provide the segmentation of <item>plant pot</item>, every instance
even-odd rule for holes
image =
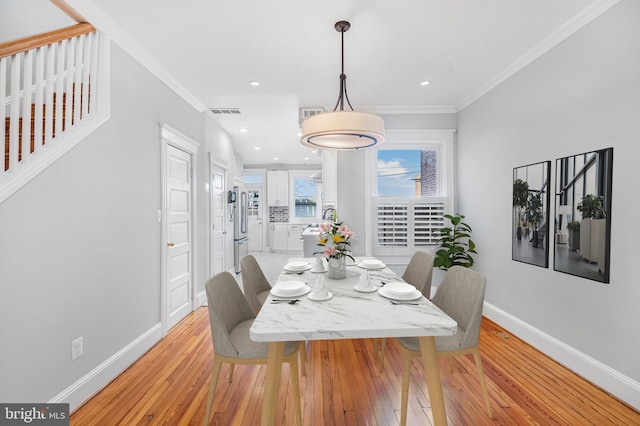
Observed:
[[[345,279],[347,274],[346,273],[346,269],[345,256],[338,258],[330,258],[328,261],[328,278],[334,280]]]

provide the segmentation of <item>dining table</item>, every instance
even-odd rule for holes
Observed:
[[[284,298],[270,294],[260,310],[250,329],[250,339],[259,342],[269,342],[261,425],[266,426],[274,425],[278,400],[284,345],[288,341],[302,341],[369,338],[418,337],[434,422],[438,426],[447,424],[443,393],[441,384],[434,337],[455,334],[457,326],[456,322],[421,294],[410,300],[398,300],[391,297],[384,291],[386,284],[403,282],[402,278],[382,262],[375,268],[365,267],[363,261],[374,259],[370,257],[356,257],[347,264],[345,279],[329,279],[327,272],[316,271],[317,258],[291,258],[287,265],[299,265],[307,263],[308,267],[292,270],[284,267],[274,285],[275,290],[290,281],[304,282],[304,294]],[[328,294],[320,300],[314,296],[315,285],[326,285]],[[362,292],[361,277],[364,271],[370,285]],[[287,304],[286,299],[298,300]]]

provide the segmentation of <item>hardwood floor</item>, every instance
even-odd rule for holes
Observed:
[[[472,357],[459,357],[454,360],[455,370],[452,375],[445,359],[439,360],[449,425],[640,425],[640,414],[566,369],[485,318],[483,322],[480,345],[494,419],[487,417],[474,363]],[[177,325],[168,336],[104,389],[72,414],[70,425],[202,425],[204,416],[211,366],[212,349],[207,308],[200,308]],[[400,416],[401,358],[395,341],[388,339],[384,373],[377,372],[372,339],[313,341],[308,346],[307,376],[300,379],[304,425],[398,425]],[[224,365],[219,379],[210,425],[259,425],[266,366],[236,366],[231,384],[226,379],[229,368]],[[408,425],[424,425],[433,424],[421,364],[415,360],[412,365],[408,417]],[[294,416],[288,368],[284,365],[277,417],[279,425],[292,425]]]

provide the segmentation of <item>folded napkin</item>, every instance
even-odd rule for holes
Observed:
[[[313,272],[324,272],[325,270],[325,266],[322,257],[317,257],[314,265],[312,269]]]
[[[369,278],[369,273],[367,270],[363,270],[360,275],[357,287],[358,290],[368,290],[371,286]]]
[[[328,295],[328,289],[324,279],[324,275],[319,275],[316,279],[316,281],[313,289],[312,296],[313,297],[321,299],[322,298],[326,298]]]

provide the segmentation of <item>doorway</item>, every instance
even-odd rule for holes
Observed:
[[[210,242],[210,267],[209,276],[213,276],[221,272],[225,271],[226,247],[225,207],[227,203],[225,188],[226,176],[226,170],[220,167],[210,160],[210,209],[211,213]]]
[[[263,186],[247,186],[245,187],[248,199],[248,227],[249,251],[262,251],[264,246],[264,207]]]
[[[162,225],[161,292],[161,318],[163,337],[176,324],[194,309],[194,257],[194,208],[195,204],[193,179],[194,173],[194,161],[198,143],[163,123],[161,129],[162,163],[162,209],[160,217]]]

